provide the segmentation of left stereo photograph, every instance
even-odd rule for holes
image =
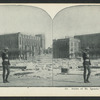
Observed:
[[[45,87],[52,86],[52,19],[47,12],[40,8],[34,6],[22,5],[0,5],[0,87]]]

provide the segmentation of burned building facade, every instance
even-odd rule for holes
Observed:
[[[40,48],[41,52],[39,53],[44,53],[45,47],[45,35],[43,34],[38,34],[36,35],[35,36],[35,37],[40,38]]]
[[[100,58],[100,33],[94,33],[96,34],[91,34],[77,35],[72,38],[61,39],[55,40],[53,42],[53,57],[56,58],[67,58],[65,57],[73,58],[77,56],[75,55],[82,56],[82,50],[83,52],[85,48],[88,47],[89,47],[90,58],[96,59],[94,58]]]
[[[39,37],[29,35],[25,35],[19,32],[17,33],[10,34],[0,35],[0,50],[2,50],[6,45],[9,49],[9,53],[10,59],[15,59],[19,58],[24,59],[29,59],[34,56],[40,54],[40,48],[41,42]]]
[[[82,50],[83,50],[87,47],[89,47],[90,57],[93,58],[100,58],[100,33],[96,33],[94,34],[79,35],[73,37],[80,40],[80,45]]]
[[[78,54],[80,48],[79,43],[81,42],[77,39],[74,39],[73,37],[71,38],[67,38],[63,39],[53,40],[53,58],[75,58],[79,55]]]

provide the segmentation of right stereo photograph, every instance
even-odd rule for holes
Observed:
[[[75,6],[67,7],[63,9],[55,15],[54,19],[53,20],[53,86],[63,87],[67,86],[68,87],[89,87],[100,86],[100,6],[98,5],[78,5],[80,6]]]

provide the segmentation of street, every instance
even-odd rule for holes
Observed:
[[[19,64],[17,60],[16,66],[20,65],[21,66],[26,65],[27,67],[27,68],[23,70],[24,69],[13,69],[11,68],[10,76],[9,77],[9,82],[11,83],[3,83],[2,80],[2,68],[0,68],[0,86],[3,87],[35,87],[68,87],[72,86],[73,87],[78,86],[76,87],[93,86],[100,86],[100,70],[97,68],[92,68],[91,70],[92,74],[91,72],[90,82],[92,83],[84,83],[83,80],[83,68],[79,68],[75,65],[75,62],[72,62],[72,60],[70,65],[70,62],[68,67],[69,69],[68,73],[61,73],[61,66],[66,67],[67,63],[66,59],[64,60],[60,59],[59,61],[58,59],[52,60],[52,55],[42,55],[33,59],[33,62],[25,61],[19,61]],[[76,66],[76,67],[71,67],[71,65],[73,63],[74,63],[74,66]],[[82,64],[75,60],[77,63],[77,64],[81,65]],[[14,61],[11,61],[13,65],[15,64]],[[63,65],[62,63],[63,61]]]

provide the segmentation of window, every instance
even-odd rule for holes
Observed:
[[[73,46],[73,42],[71,42],[71,46]]]
[[[21,43],[21,36],[20,38],[20,45]]]

